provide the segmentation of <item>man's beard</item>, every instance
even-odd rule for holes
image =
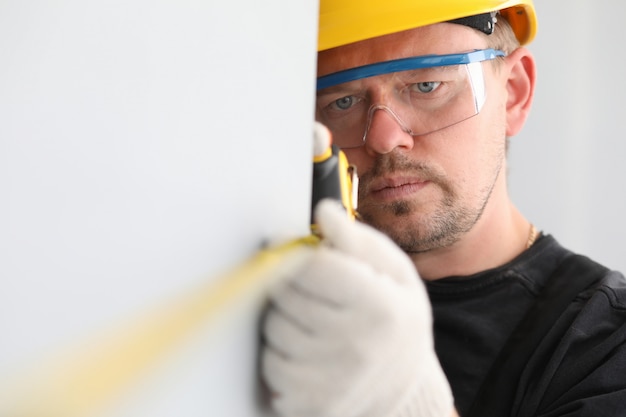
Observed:
[[[456,242],[475,225],[481,216],[495,184],[495,179],[489,187],[481,192],[477,201],[471,207],[461,199],[448,179],[434,168],[424,163],[413,162],[401,153],[392,152],[379,157],[370,171],[364,174],[360,179],[359,193],[364,197],[359,203],[359,212],[362,220],[386,234],[407,253],[419,253],[450,246]],[[422,211],[421,202],[413,200],[401,200],[388,203],[375,203],[368,201],[368,189],[373,180],[382,176],[389,175],[395,172],[414,175],[436,187],[442,192],[442,197],[435,204],[435,209],[430,208],[428,213]]]

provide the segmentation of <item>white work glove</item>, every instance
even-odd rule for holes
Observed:
[[[424,286],[411,261],[388,237],[368,226],[348,220],[345,211],[334,202],[326,200],[317,205],[316,218],[325,240],[301,269],[291,272],[287,280],[274,290],[271,297],[271,307],[264,324],[265,344],[262,357],[262,370],[266,382],[273,393],[272,406],[283,417],[449,417],[453,410],[453,401],[449,385],[438,362],[433,345],[431,308]]]

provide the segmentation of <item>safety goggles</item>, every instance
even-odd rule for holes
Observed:
[[[352,148],[364,145],[375,113],[379,110],[386,112],[411,136],[423,136],[459,123],[478,114],[482,108],[486,96],[482,62],[504,56],[504,52],[492,49],[486,49],[456,54],[419,56],[382,62],[349,69],[320,77],[317,81],[317,118],[332,131],[334,143],[341,148]]]

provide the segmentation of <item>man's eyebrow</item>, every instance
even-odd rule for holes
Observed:
[[[355,86],[354,82],[349,82],[351,83],[345,83],[327,87],[316,92],[316,96],[322,96],[326,95],[335,94],[339,92],[343,92],[361,90],[358,88],[352,88],[351,89],[349,85],[346,84],[351,84]]]
[[[316,96],[318,97],[326,95],[335,94],[341,92],[352,92],[361,90],[361,82],[363,81],[382,76],[393,76],[393,74],[405,74],[410,77],[418,76],[421,74],[443,73],[458,72],[460,65],[450,65],[448,66],[438,66],[422,68],[409,69],[401,71],[375,75],[374,76],[366,77],[327,87],[316,91]]]

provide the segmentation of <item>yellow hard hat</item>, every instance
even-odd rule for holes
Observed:
[[[370,0],[320,0],[319,30],[318,37],[318,52],[328,49],[367,39],[427,25],[494,11],[498,11],[510,23],[517,38],[522,45],[529,43],[535,36],[537,24],[535,11],[532,0]]]

